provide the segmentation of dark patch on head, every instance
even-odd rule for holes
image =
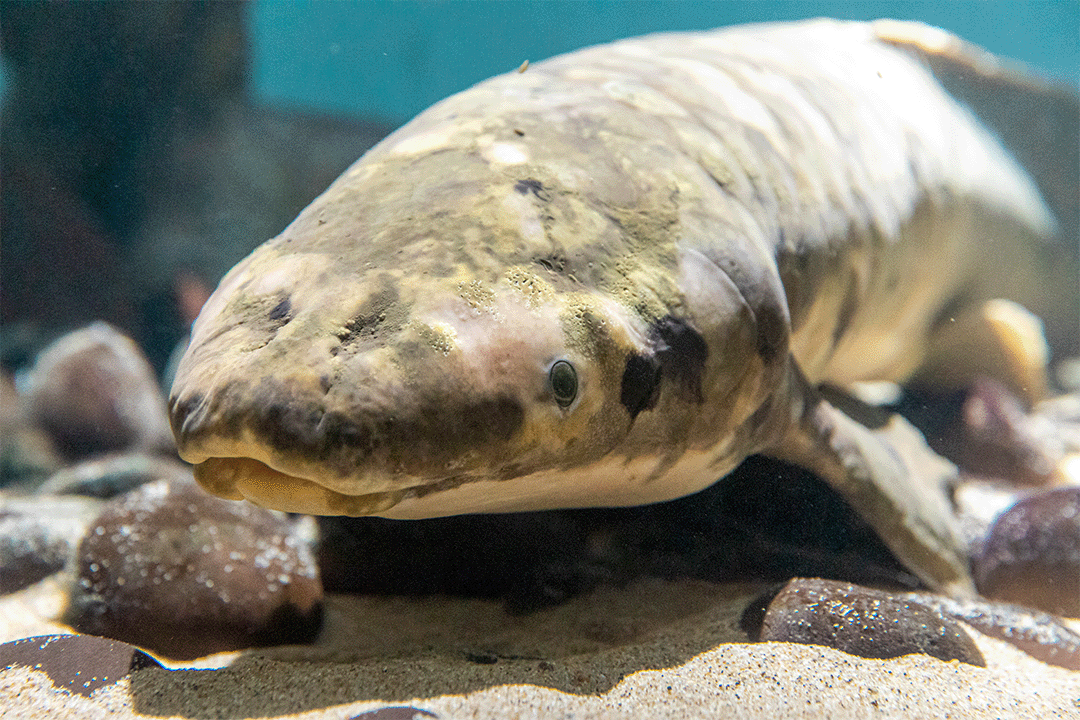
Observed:
[[[248,404],[251,387],[249,382],[240,380],[230,380],[223,383],[209,394],[192,393],[182,400],[175,395],[171,401],[170,420],[179,448],[183,448],[188,443],[197,443],[208,434],[220,437],[238,438],[243,430],[246,419],[244,412]]]
[[[406,311],[399,306],[399,294],[392,280],[388,278],[381,278],[378,289],[369,295],[351,319],[346,322],[343,329],[336,335],[343,345],[374,339],[381,332],[396,330],[405,322]]]
[[[244,323],[254,336],[265,335],[267,340],[272,339],[278,330],[293,319],[293,310],[290,297],[284,293],[276,293],[259,297],[249,306],[247,301],[235,298],[231,301],[230,310],[251,318]]]
[[[836,347],[850,326],[859,305],[858,292],[858,280],[855,274],[851,273],[848,278],[848,283],[838,312],[837,321],[832,334],[832,346]]]
[[[652,356],[645,356],[632,353],[627,359],[621,383],[620,401],[633,419],[641,412],[655,406],[658,395],[661,373],[660,363]]]
[[[654,323],[652,330],[657,349],[656,353],[663,375],[676,383],[681,392],[697,403],[703,403],[702,377],[709,352],[708,346],[701,334],[684,320],[670,316],[665,316]]]
[[[247,424],[251,431],[272,447],[301,456],[345,474],[353,473],[358,465],[375,456],[395,467],[426,473],[473,448],[507,442],[519,432],[524,422],[524,409],[517,400],[507,397],[484,398],[463,406],[448,402],[444,396],[436,395],[427,400],[419,399],[413,407],[393,413],[361,408],[349,412],[325,411],[315,398],[306,399],[281,383],[268,379],[261,382],[251,393]]]
[[[568,262],[566,256],[560,253],[552,253],[548,255],[535,258],[535,262],[550,271],[558,273],[565,273]]]
[[[289,397],[281,397],[263,384],[256,388],[253,403],[254,413],[250,421],[252,428],[266,439],[272,446],[283,449],[295,447],[313,448],[318,446],[332,424],[331,417],[320,408],[296,401]]]
[[[782,308],[772,304],[762,304],[754,308],[754,313],[757,335],[756,350],[761,358],[768,364],[772,363],[785,355],[787,351],[788,331],[786,316]]]
[[[972,296],[968,288],[965,287],[961,290],[949,298],[940,308],[935,315],[930,325],[931,332],[938,331],[952,322],[959,316],[963,315],[968,305],[970,305]]]
[[[516,182],[514,186],[514,190],[523,195],[527,194],[530,192],[539,199],[546,202],[550,200],[550,196],[540,181],[533,179],[524,179]]]
[[[171,424],[175,434],[179,436],[192,412],[201,406],[204,400],[204,396],[199,393],[193,393],[182,399],[176,395],[172,397],[170,403],[170,416]]]
[[[291,318],[291,302],[287,295],[275,305],[269,312],[268,317],[271,321],[280,321],[279,327],[287,323]]]

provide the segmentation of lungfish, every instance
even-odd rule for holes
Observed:
[[[962,595],[971,589],[964,548],[957,538],[947,488],[953,468],[931,452],[915,430],[897,417],[863,422],[818,387],[933,376],[937,367],[964,376],[1010,368],[1009,351],[962,337],[994,303],[1007,299],[1046,323],[1033,334],[1060,356],[1077,352],[1077,98],[941,31],[907,22],[849,23],[822,20],[644,37],[581,50],[490,79],[434,105],[365,154],[275,238],[258,248],[226,275],[199,315],[171,391],[171,418],[180,451],[203,486],[217,495],[299,513],[410,518],[570,507],[637,505],[681,497],[711,485],[755,452],[808,467],[837,489],[914,572],[931,586]],[[1005,380],[1024,389],[1032,374],[1004,372]]]

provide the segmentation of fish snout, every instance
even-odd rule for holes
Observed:
[[[509,446],[526,421],[523,403],[507,394],[456,398],[445,387],[412,388],[406,397],[369,382],[346,393],[325,393],[320,385],[301,378],[264,377],[252,384],[234,380],[205,394],[177,394],[170,403],[171,418],[182,457],[196,464],[215,458],[249,458],[287,475],[300,477],[342,494],[357,495],[445,481],[458,475],[482,473],[507,461],[511,453]]]

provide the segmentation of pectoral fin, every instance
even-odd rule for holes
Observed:
[[[881,413],[850,398],[844,403],[846,413],[809,384],[792,364],[790,389],[792,421],[778,443],[764,453],[810,469],[831,485],[870,524],[902,563],[930,586],[956,596],[974,595],[967,553],[959,539],[947,485],[956,477],[956,467],[933,452],[918,431],[898,415]],[[865,424],[847,413],[858,414]]]

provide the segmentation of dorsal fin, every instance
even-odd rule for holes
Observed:
[[[1002,59],[946,31],[917,22],[881,20],[873,23],[873,29],[879,40],[921,56],[944,87],[999,136],[1005,146],[1032,177],[1057,220],[1063,237],[1073,246],[1080,235],[1080,101],[1075,88],[1042,79],[1020,63]]]

